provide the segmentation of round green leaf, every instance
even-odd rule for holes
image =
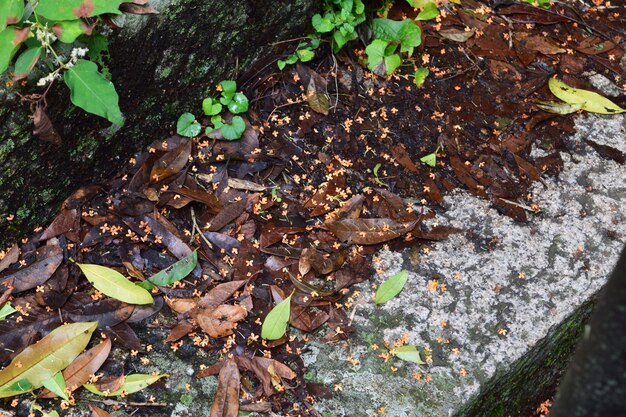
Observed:
[[[229,140],[233,140],[241,138],[242,135],[245,130],[245,122],[242,117],[238,116],[234,116],[232,119],[231,124],[224,124],[221,128],[221,132],[224,139]]]
[[[303,49],[296,51],[296,52],[298,56],[302,62],[307,62],[312,60],[315,56],[315,54],[312,50],[308,49]]]
[[[177,122],[176,130],[179,135],[187,137],[192,137],[196,136],[200,133],[201,129],[201,125],[196,120],[194,115],[188,112],[182,114],[179,118]]]
[[[244,94],[240,93],[236,93],[231,101],[228,105],[229,110],[234,114],[245,113],[248,109],[248,99]]]
[[[320,33],[326,33],[331,31],[334,29],[334,25],[332,22],[330,15],[326,15],[323,17],[319,14],[317,14],[312,17],[312,24],[315,30]]]
[[[380,285],[375,295],[375,303],[380,304],[384,303],[390,300],[400,293],[406,283],[408,279],[408,273],[405,269],[396,274]]]
[[[291,295],[275,306],[267,315],[262,325],[261,336],[263,339],[270,340],[277,340],[283,337],[286,332],[287,326],[290,316],[290,309]]]
[[[134,284],[121,274],[113,269],[98,265],[90,264],[77,264],[94,287],[106,295],[121,301],[131,304],[153,304],[153,299],[150,293],[146,290]]]
[[[203,100],[202,105],[203,110],[205,115],[209,116],[213,116],[219,114],[222,110],[222,106],[218,101],[211,98],[207,98]]]

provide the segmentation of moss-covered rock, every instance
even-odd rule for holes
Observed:
[[[32,228],[45,223],[71,191],[81,185],[99,180],[119,167],[121,163],[150,142],[168,135],[180,113],[185,111],[200,112],[202,98],[209,94],[221,79],[237,77],[239,71],[250,67],[252,62],[272,53],[271,43],[300,35],[305,32],[311,17],[320,2],[316,0],[170,0],[154,0],[150,3],[160,11],[159,15],[127,17],[124,28],[111,38],[109,68],[120,97],[120,105],[126,119],[125,127],[118,130],[111,128],[108,122],[87,114],[71,105],[65,86],[56,85],[48,96],[48,112],[63,139],[63,146],[58,146],[42,141],[31,134],[32,128],[27,105],[20,103],[18,87],[6,87],[4,78],[0,92],[0,210],[0,245],[28,233]]]

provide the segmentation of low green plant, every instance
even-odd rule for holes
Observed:
[[[315,50],[319,47],[320,43],[320,38],[314,34],[309,36],[309,40],[305,42],[300,42],[297,47],[295,52],[284,59],[277,60],[277,66],[281,71],[288,65],[292,65],[298,62],[307,62],[312,60],[315,56]]]
[[[208,97],[203,100],[202,107],[204,114],[210,118],[210,123],[206,123],[204,133],[208,135],[219,130],[220,138],[227,140],[233,140],[241,138],[244,132],[246,127],[244,119],[238,115],[248,111],[249,103],[248,98],[242,93],[237,91],[237,86],[235,81],[231,80],[224,80],[218,85],[218,89],[221,93],[219,97],[215,98]],[[186,112],[179,117],[176,128],[177,134],[187,137],[194,137],[200,135],[203,126],[192,113]],[[224,115],[226,108],[232,116],[229,122],[225,120]]]
[[[324,13],[314,15],[312,19],[312,24],[317,33],[323,34],[332,32],[332,46],[334,51],[337,52],[348,42],[357,38],[356,28],[366,20],[365,7],[362,0],[325,0],[324,5]]]
[[[0,75],[4,73],[14,64],[12,77],[14,82],[26,79],[37,66],[48,72],[35,83],[40,87],[46,87],[44,93],[25,96],[28,101],[45,103],[45,96],[54,81],[61,78],[70,90],[72,103],[86,111],[104,118],[117,125],[122,125],[124,121],[119,105],[119,98],[110,79],[110,73],[100,71],[98,65],[103,66],[102,53],[107,50],[106,38],[95,32],[96,27],[108,16],[122,14],[123,4],[133,2],[129,0],[13,0],[1,0],[0,5]],[[92,35],[96,41],[89,41]],[[96,51],[89,52],[92,47]]]

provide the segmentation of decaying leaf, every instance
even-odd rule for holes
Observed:
[[[418,222],[414,221],[404,223],[400,223],[388,218],[378,218],[374,219],[346,219],[331,223],[325,226],[342,241],[355,244],[370,245],[381,243],[397,238],[407,233],[413,229]]]
[[[213,309],[205,310],[201,310],[196,313],[195,318],[201,328],[210,336],[214,338],[220,338],[233,334],[238,322],[244,319],[247,315],[247,311],[244,307],[237,305],[231,305],[223,304]]]
[[[89,407],[92,413],[92,417],[112,417],[112,415],[104,410],[92,404],[88,404]]]
[[[551,78],[548,84],[551,92],[558,98],[568,104],[582,104],[582,110],[590,112],[604,114],[616,114],[626,112],[626,110],[618,106],[608,99],[594,92],[586,90],[573,88],[555,78]]]
[[[325,79],[309,67],[302,65],[298,63],[297,70],[304,85],[306,85],[306,93],[307,101],[312,110],[325,115],[329,115],[330,100],[327,91],[327,84]]]
[[[17,244],[14,244],[0,261],[0,273],[14,263],[18,261],[19,257],[20,250]]]
[[[230,358],[222,367],[219,374],[218,383],[218,387],[210,411],[210,417],[237,417],[239,412],[240,374],[236,363]]]
[[[465,42],[473,36],[475,32],[475,29],[471,29],[467,30],[461,29],[450,28],[448,29],[442,29],[436,32],[444,38],[452,41],[461,43]]]
[[[2,283],[13,287],[14,293],[25,291],[36,287],[42,284],[48,280],[60,265],[63,259],[63,251],[59,245],[46,245],[37,250],[37,256],[35,262],[7,276],[1,277],[0,280]],[[5,287],[1,283],[0,288]]]
[[[33,386],[29,390],[41,387],[43,383],[70,364],[76,358],[89,342],[91,335],[97,326],[97,322],[83,322],[64,325],[54,330],[40,341],[30,346],[15,357],[7,367],[0,372],[0,390],[10,386],[22,380],[27,380]],[[0,391],[0,398],[12,396],[24,393],[17,391]]]
[[[45,111],[42,105],[36,107],[33,117],[32,115],[34,127],[33,130],[33,134],[38,137],[42,140],[46,141],[58,146],[62,145],[62,140],[60,135],[52,123]]]

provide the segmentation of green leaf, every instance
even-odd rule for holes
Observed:
[[[421,360],[419,353],[415,345],[406,345],[405,346],[399,347],[394,349],[397,357],[405,361],[412,362],[419,364],[425,364],[425,362]]]
[[[167,286],[184,278],[192,272],[198,263],[198,258],[197,251],[195,251],[167,268],[150,277],[144,281],[136,284],[145,289],[149,290],[155,286]]]
[[[568,104],[582,104],[582,110],[595,113],[604,114],[616,114],[626,112],[626,110],[618,106],[608,99],[594,92],[586,90],[573,88],[555,78],[551,78],[548,83],[550,91],[558,98]]]
[[[7,303],[2,306],[2,308],[0,308],[0,321],[12,314],[16,311],[11,305],[11,304],[7,302]]]
[[[434,153],[428,154],[420,158],[420,161],[432,167],[435,167],[437,162],[437,159],[436,152],[432,152]]]
[[[282,71],[285,67],[287,63],[286,62],[285,60],[278,60],[277,63],[278,68]]]
[[[222,110],[222,106],[218,101],[211,98],[205,98],[202,103],[202,107],[205,115],[210,116],[218,115]]]
[[[337,52],[342,49],[344,45],[354,37],[350,38],[345,36],[339,31],[335,31],[333,35],[333,48],[334,52]]]
[[[24,12],[24,0],[3,0],[0,3],[0,31],[4,30],[7,26],[13,24],[18,23],[22,19]]]
[[[315,56],[315,52],[309,49],[301,49],[296,51],[297,54],[299,58],[302,62],[307,62],[312,60]]]
[[[400,43],[400,52],[407,52],[409,56],[413,54],[413,49],[421,44],[421,30],[417,24],[411,19],[406,19],[401,21],[397,21],[389,19],[373,19],[371,27],[374,34],[374,38],[389,42]]]
[[[133,374],[126,376],[124,382],[118,390],[106,393],[98,390],[94,384],[84,384],[83,387],[94,394],[102,396],[117,396],[135,393],[145,388],[164,377],[170,376],[166,374],[155,375],[141,374]]]
[[[29,36],[30,32],[28,28],[20,29],[10,26],[0,32],[0,74],[2,74],[8,67],[11,60],[23,41]]]
[[[366,47],[366,53],[368,57],[368,68],[376,74],[382,76],[389,76],[394,73],[397,68],[399,68],[402,62],[401,58],[398,54],[394,54],[393,51],[397,45],[390,44],[386,41],[375,39],[371,44]]]
[[[188,112],[182,114],[179,118],[177,122],[176,130],[178,135],[188,137],[192,137],[196,136],[200,133],[201,129],[201,125],[196,120],[195,116]]]
[[[24,393],[32,391],[34,388],[32,384],[26,379],[22,379],[10,385],[0,388],[0,398],[18,395]],[[3,393],[9,394],[4,396]]]
[[[36,10],[39,15],[51,20],[57,21],[66,20],[73,20],[77,18],[92,17],[107,13],[120,14],[119,7],[121,3],[128,2],[131,0],[39,0]]]
[[[41,417],[59,417],[59,413],[55,410],[49,411],[51,412],[46,412],[39,404],[33,403],[31,407],[31,411],[34,410],[38,411],[41,413]]]
[[[221,115],[218,115],[211,117],[211,122],[214,126],[215,129],[222,127],[224,124]]]
[[[429,69],[425,67],[421,67],[416,70],[414,77],[414,82],[417,87],[421,87],[425,81],[426,78],[429,74]]]
[[[57,22],[53,25],[52,29],[54,33],[61,42],[66,43],[72,43],[81,35],[85,33],[91,33],[92,27],[88,26],[86,23],[79,19],[76,20],[62,21]]]
[[[312,17],[312,23],[313,27],[317,32],[322,33],[326,33],[331,31],[334,29],[334,25],[329,14],[328,14],[323,17],[319,14],[317,14]]]
[[[146,290],[136,285],[130,281],[121,274],[113,269],[98,265],[92,264],[82,264],[76,263],[95,288],[104,294],[121,301],[131,304],[153,304],[153,299],[150,293]]]
[[[267,315],[262,325],[261,336],[263,339],[270,340],[277,340],[283,337],[286,332],[287,326],[290,316],[290,304],[293,293],[274,307]]]
[[[232,100],[228,105],[229,110],[234,114],[238,114],[246,112],[248,109],[248,98],[244,94],[240,93],[235,93],[235,94]]]
[[[224,124],[221,128],[221,132],[224,139],[229,140],[233,140],[241,138],[242,135],[245,130],[246,126],[245,127],[245,122],[242,117],[238,116],[234,116],[230,124]]]
[[[32,47],[21,53],[21,54],[17,59],[15,65],[14,76],[14,80],[19,80],[27,77],[34,67],[41,56],[42,48],[41,46],[35,46],[37,47]]]
[[[224,80],[219,84],[222,88],[222,94],[224,95],[228,95],[232,97],[235,94],[236,90],[236,81],[230,80]]]
[[[431,1],[425,5],[422,11],[417,15],[416,19],[422,21],[429,20],[433,19],[439,15],[439,11],[436,4],[435,3]]]
[[[61,372],[57,372],[54,376],[47,380],[43,382],[43,386],[58,396],[66,400],[69,398],[66,392],[66,385],[65,381]]]
[[[386,302],[393,298],[398,294],[399,294],[405,285],[408,279],[408,273],[405,269],[396,274],[380,285],[375,295],[375,304],[381,304]]]
[[[54,375],[66,367],[81,353],[88,343],[94,330],[97,326],[98,322],[82,322],[59,326],[38,342],[26,348],[13,359],[9,365],[0,372],[0,398],[18,395],[9,389],[21,380],[26,380],[33,386],[28,390],[38,388]]]
[[[99,72],[96,64],[87,60],[79,59],[74,66],[68,69],[64,75],[64,80],[71,92],[71,99],[72,103],[88,112],[105,118],[116,125],[123,125],[123,118],[118,104],[119,98],[112,83],[108,80]]]

